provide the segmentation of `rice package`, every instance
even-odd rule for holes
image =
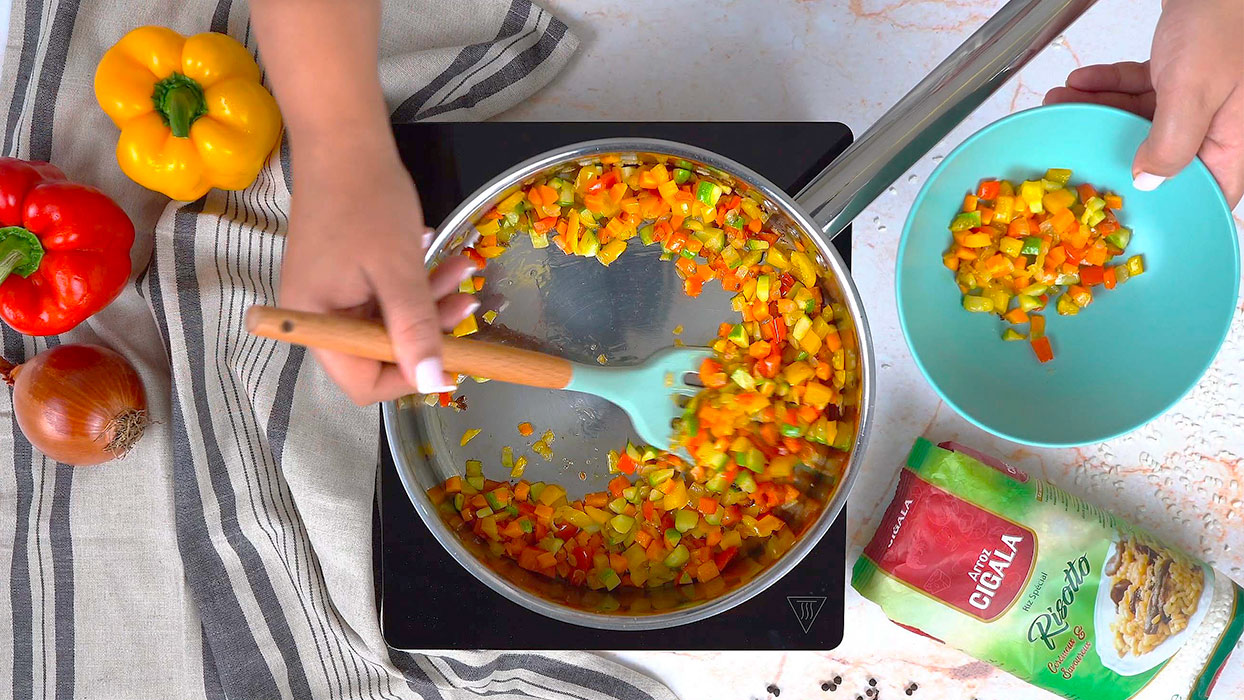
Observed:
[[[879,604],[892,621],[962,650],[1042,688],[1075,700],[1180,700],[1234,697],[1244,685],[1244,592],[1222,574],[1138,528],[1047,483],[957,445],[936,446],[920,438],[911,451],[896,492],[877,530],[854,567],[852,585],[864,596]]]

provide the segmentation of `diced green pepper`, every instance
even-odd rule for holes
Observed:
[[[705,484],[705,488],[709,491],[715,493],[722,493],[730,483],[730,482],[724,473],[720,472],[707,479],[709,480]]]
[[[1060,295],[1056,303],[1056,309],[1058,314],[1066,316],[1077,315],[1081,308],[1072,300],[1068,294]]]
[[[616,531],[624,534],[629,532],[634,525],[635,521],[633,517],[623,514],[614,515],[610,520],[611,527]]]
[[[465,481],[478,492],[483,489],[485,485],[485,480],[483,476],[468,476]]]
[[[736,384],[746,391],[753,391],[756,387],[755,378],[744,368],[740,367],[732,373],[731,378]]]
[[[1105,241],[1110,245],[1120,250],[1124,250],[1130,242],[1132,231],[1125,228],[1120,228],[1105,237]]]
[[[1038,298],[1032,296],[1021,294],[1016,297],[1019,307],[1023,312],[1027,313],[1041,306],[1042,304]]]
[[[683,534],[674,528],[669,528],[664,531],[663,536],[664,541],[667,547],[674,548],[680,541]]]
[[[600,573],[599,577],[601,582],[606,588],[606,589],[611,591],[616,588],[621,584],[621,580],[618,574],[611,568],[606,568]]]
[[[523,518],[518,521],[520,528],[525,533],[532,533],[534,529],[533,523],[529,519]]]
[[[690,170],[683,168],[676,168],[673,173],[673,179],[676,184],[684,184],[691,178],[692,174]]]
[[[806,436],[809,440],[823,444],[828,444],[828,420],[823,415],[806,431]]]
[[[578,254],[583,257],[592,257],[596,255],[600,248],[599,240],[597,236],[594,232],[588,231],[580,235]]]
[[[628,504],[627,500],[623,495],[611,501],[608,505],[609,509],[616,514],[623,514]]]
[[[755,480],[751,472],[746,470],[740,470],[733,483],[741,490],[747,493],[753,493],[757,487]]]
[[[771,277],[768,275],[759,275],[756,279],[756,298],[763,302],[768,302],[770,298],[771,286]]]
[[[664,565],[672,569],[679,568],[686,564],[690,557],[689,551],[685,545],[679,544],[666,557],[663,561]]]
[[[703,180],[698,183],[696,194],[696,198],[702,203],[708,206],[715,206],[722,194],[722,187],[716,183],[707,180]]]
[[[793,339],[797,341],[802,341],[811,328],[813,322],[807,317],[802,315],[795,323],[791,329],[790,334]]]
[[[834,439],[830,445],[833,448],[842,451],[846,451],[851,449],[854,432],[854,425],[846,421],[840,421],[837,427],[837,432]]]
[[[652,470],[647,476],[647,478],[650,486],[655,487],[659,486],[674,476],[674,469],[670,468]]]
[[[638,233],[641,239],[642,244],[646,246],[652,244],[654,241],[655,230],[653,225],[649,224],[640,228]]]
[[[798,426],[785,423],[780,423],[780,431],[783,436],[790,437],[801,437],[804,433],[804,428]]]
[[[699,521],[699,515],[696,511],[687,509],[681,509],[675,513],[675,528],[681,533],[685,533],[695,528]]]
[[[1007,341],[1012,341],[1025,340],[1026,336],[1018,332],[1011,328],[1007,328],[1002,335],[1002,340]]]
[[[991,298],[982,296],[970,295],[963,296],[963,306],[965,310],[975,313],[991,313],[995,310],[994,302]]]
[[[745,327],[741,324],[735,324],[728,335],[728,339],[735,344],[742,348],[746,348],[751,344]]]
[[[1023,245],[1021,252],[1022,255],[1038,255],[1040,252],[1040,248],[1042,240],[1040,237],[1034,236],[1029,236],[1024,238]]]
[[[494,512],[502,510],[503,506],[499,502],[494,492],[489,492],[485,494],[485,498],[490,508],[492,508]]]
[[[1058,183],[1060,187],[1066,185],[1072,175],[1071,169],[1055,168],[1049,168],[1043,179]]]
[[[1055,280],[1055,285],[1074,285],[1080,283],[1080,277],[1078,273],[1060,273]]]
[[[741,265],[745,267],[751,267],[759,264],[763,259],[765,251],[761,250],[752,250],[741,258]]]
[[[470,477],[482,475],[482,462],[479,460],[466,460],[466,476]]]
[[[961,212],[955,216],[950,225],[951,232],[957,232],[979,227],[982,225],[981,215],[979,211],[972,211],[970,212]]]

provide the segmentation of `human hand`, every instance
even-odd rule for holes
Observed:
[[[475,269],[467,258],[459,256],[442,263],[430,277],[423,264],[427,230],[415,187],[399,159],[386,128],[356,137],[375,143],[343,145],[338,139],[298,150],[294,157],[292,210],[281,278],[279,303],[291,309],[371,317],[380,314],[385,321],[398,361],[398,367],[330,351],[312,351],[325,370],[353,401],[361,406],[415,392],[428,393],[453,390],[453,381],[444,375],[441,357],[441,333],[452,328],[479,305],[472,296],[457,293],[458,284]]]
[[[1152,120],[1154,125],[1134,156],[1133,171],[1136,188],[1147,192],[1181,171],[1197,154],[1213,174],[1233,208],[1244,194],[1244,40],[1244,0],[1166,0],[1154,36],[1150,62],[1087,66],[1071,72],[1065,86],[1049,90],[1044,103],[1089,102],[1121,108]]]

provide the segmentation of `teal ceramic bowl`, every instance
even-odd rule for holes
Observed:
[[[1232,214],[1208,169],[1198,160],[1151,193],[1132,188],[1131,162],[1137,147],[1148,133],[1149,121],[1108,107],[1075,104],[1043,107],[1010,115],[977,132],[945,158],[918,195],[904,228],[897,259],[897,300],[901,325],[916,363],[939,395],[966,419],[989,432],[1020,443],[1058,448],[1099,442],[1130,432],[1165,412],[1200,380],[1226,337],[1236,304],[1240,277],[1239,249]],[[1035,178],[1051,167],[1071,168],[1074,180],[1123,195],[1120,221],[1134,232],[1126,253],[1144,256],[1146,272],[1111,291],[1095,286],[1095,301],[1075,317],[1058,317],[1051,303],[1044,314],[1056,359],[1039,365],[1028,342],[1004,342],[999,338],[1007,325],[995,315],[965,312],[954,276],[940,261],[951,240],[948,223],[981,179],[995,177],[1017,181]]]

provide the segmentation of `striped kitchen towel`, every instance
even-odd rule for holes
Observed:
[[[101,187],[120,202],[136,222],[135,281],[114,304],[77,330],[60,338],[28,338],[3,328],[3,354],[17,362],[59,342],[96,342],[115,348],[137,365],[157,423],[126,460],[78,470],[43,459],[20,434],[4,391],[0,451],[12,465],[0,469],[0,647],[0,698],[330,698],[671,698],[670,691],[649,678],[590,654],[451,652],[410,655],[387,649],[380,633],[373,587],[371,535],[379,420],[375,408],[354,408],[302,350],[253,338],[243,332],[243,311],[250,305],[275,303],[290,196],[288,145],[283,146],[253,186],[242,192],[215,191],[191,204],[172,203],[123,177],[114,158],[115,129],[94,102],[93,67],[104,50],[136,25],[163,24],[183,33],[224,31],[256,50],[245,3],[224,0],[15,0],[4,58],[0,110],[5,155],[56,162],[71,178]],[[381,73],[395,119],[482,119],[531,95],[563,66],[578,43],[563,24],[528,0],[409,1],[385,5]]]

